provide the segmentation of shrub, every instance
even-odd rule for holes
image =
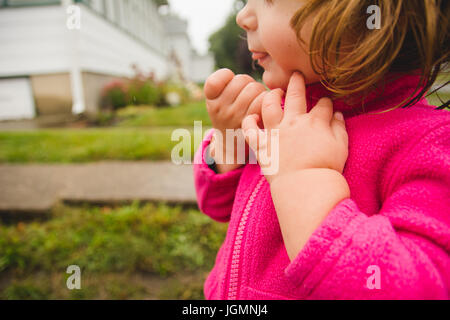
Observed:
[[[200,88],[194,84],[189,83],[185,84],[171,81],[165,81],[157,82],[153,74],[144,75],[136,68],[136,76],[132,79],[126,82],[117,80],[113,81],[105,86],[102,92],[102,107],[115,110],[130,105],[144,105],[160,107],[161,106],[171,106],[188,103],[194,99],[199,100],[203,98]]]
[[[156,106],[161,104],[162,94],[161,90],[157,86],[156,84],[151,81],[144,81],[135,79],[129,84],[128,91],[128,105],[152,105]]]
[[[127,95],[127,86],[123,81],[119,80],[114,80],[105,86],[102,91],[101,98],[101,106],[104,108],[113,109],[115,110],[126,106],[128,102]]]

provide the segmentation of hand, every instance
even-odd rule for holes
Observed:
[[[314,168],[328,168],[342,173],[348,157],[348,137],[345,127],[345,121],[337,119],[333,114],[333,108],[332,101],[327,98],[320,99],[316,106],[307,114],[307,110],[304,77],[299,73],[294,73],[291,78],[286,95],[284,114],[281,108],[281,102],[284,92],[280,89],[273,90],[264,97],[262,105],[262,120],[265,130],[261,129],[257,124],[261,117],[257,114],[248,115],[243,121],[242,127],[248,144],[254,151],[269,184],[279,177],[292,174],[302,170]],[[268,173],[268,168],[273,169],[273,161],[277,162],[277,171]],[[267,159],[266,154],[271,162],[262,164],[262,159]]]
[[[226,129],[241,129],[241,124],[243,119],[247,114],[254,113],[260,113],[263,97],[267,91],[263,85],[247,75],[235,75],[230,69],[221,69],[212,74],[206,81],[204,89],[206,100],[207,109],[213,126],[215,130],[220,132],[223,139],[214,139],[211,143],[211,155],[216,161],[219,173],[230,171],[242,165],[237,163],[237,152],[247,152],[241,149],[234,141],[232,150],[227,150],[226,133]],[[226,155],[233,152],[234,156],[234,163],[224,163],[226,159]],[[222,153],[216,152],[224,157],[220,159],[214,155],[218,148]],[[242,136],[242,131],[237,134]]]
[[[259,113],[261,108],[263,96],[266,91],[265,87],[260,83],[256,82],[253,78],[247,75],[235,75],[230,69],[220,69],[207,78],[204,88],[207,108],[213,127],[221,131],[225,134],[226,129],[240,129],[243,118],[248,114],[253,113]]]

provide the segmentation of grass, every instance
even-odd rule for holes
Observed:
[[[172,207],[162,204],[150,204],[142,205],[136,202],[130,205],[114,207],[109,206],[99,207],[86,205],[76,206],[58,205],[53,210],[51,219],[39,222],[20,222],[10,225],[0,225],[0,299],[203,299],[202,287],[205,277],[213,265],[216,254],[224,238],[227,225],[214,222],[197,210]],[[66,268],[70,265],[78,265],[81,269],[81,290],[68,290],[66,286],[67,275]]]
[[[152,107],[128,107],[118,111],[115,119],[116,125],[113,127],[93,129],[51,129],[35,131],[22,131],[0,132],[0,162],[13,163],[72,163],[89,162],[105,160],[170,160],[173,147],[177,145],[179,141],[171,141],[171,137],[174,130],[180,128],[187,128],[191,133],[192,140],[194,121],[202,121],[202,128],[204,133],[211,125],[204,102],[197,102],[177,107],[156,108]],[[194,153],[193,141],[191,141],[191,157]]]
[[[174,128],[158,128],[150,129],[128,128],[109,128],[105,129],[54,129],[34,131],[15,132],[0,132],[0,162],[15,163],[76,163],[106,160],[170,160],[173,147],[182,141],[188,144],[188,140],[181,140],[171,141],[171,136]],[[191,129],[191,157],[194,153],[193,138],[193,132]]]
[[[192,127],[194,126],[194,121],[201,121],[204,126],[211,126],[211,124],[204,101],[187,104],[176,107],[170,107],[160,108],[140,106],[130,106],[118,111],[116,117],[118,127],[153,127],[157,126]]]

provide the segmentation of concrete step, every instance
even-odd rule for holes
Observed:
[[[54,204],[59,201],[74,203],[84,202],[100,204],[111,204],[129,202],[136,200],[140,201],[163,202],[192,205],[196,205],[196,197],[193,178],[192,165],[186,165],[178,166],[170,162],[136,162],[109,161],[83,164],[59,164],[55,165],[43,164],[18,165],[14,164],[0,164],[0,215],[12,215],[16,213],[32,215],[48,213]]]

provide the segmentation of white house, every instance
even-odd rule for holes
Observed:
[[[213,70],[215,60],[209,55],[200,57],[193,49],[186,32],[187,23],[176,16],[159,14],[158,5],[166,1],[153,0],[0,0],[0,120],[26,118],[33,118],[36,113],[43,114],[64,112],[83,113],[95,113],[98,108],[101,89],[105,84],[115,78],[133,77],[133,65],[146,72],[153,72],[158,79],[165,79],[181,68],[183,79],[202,83]]]

